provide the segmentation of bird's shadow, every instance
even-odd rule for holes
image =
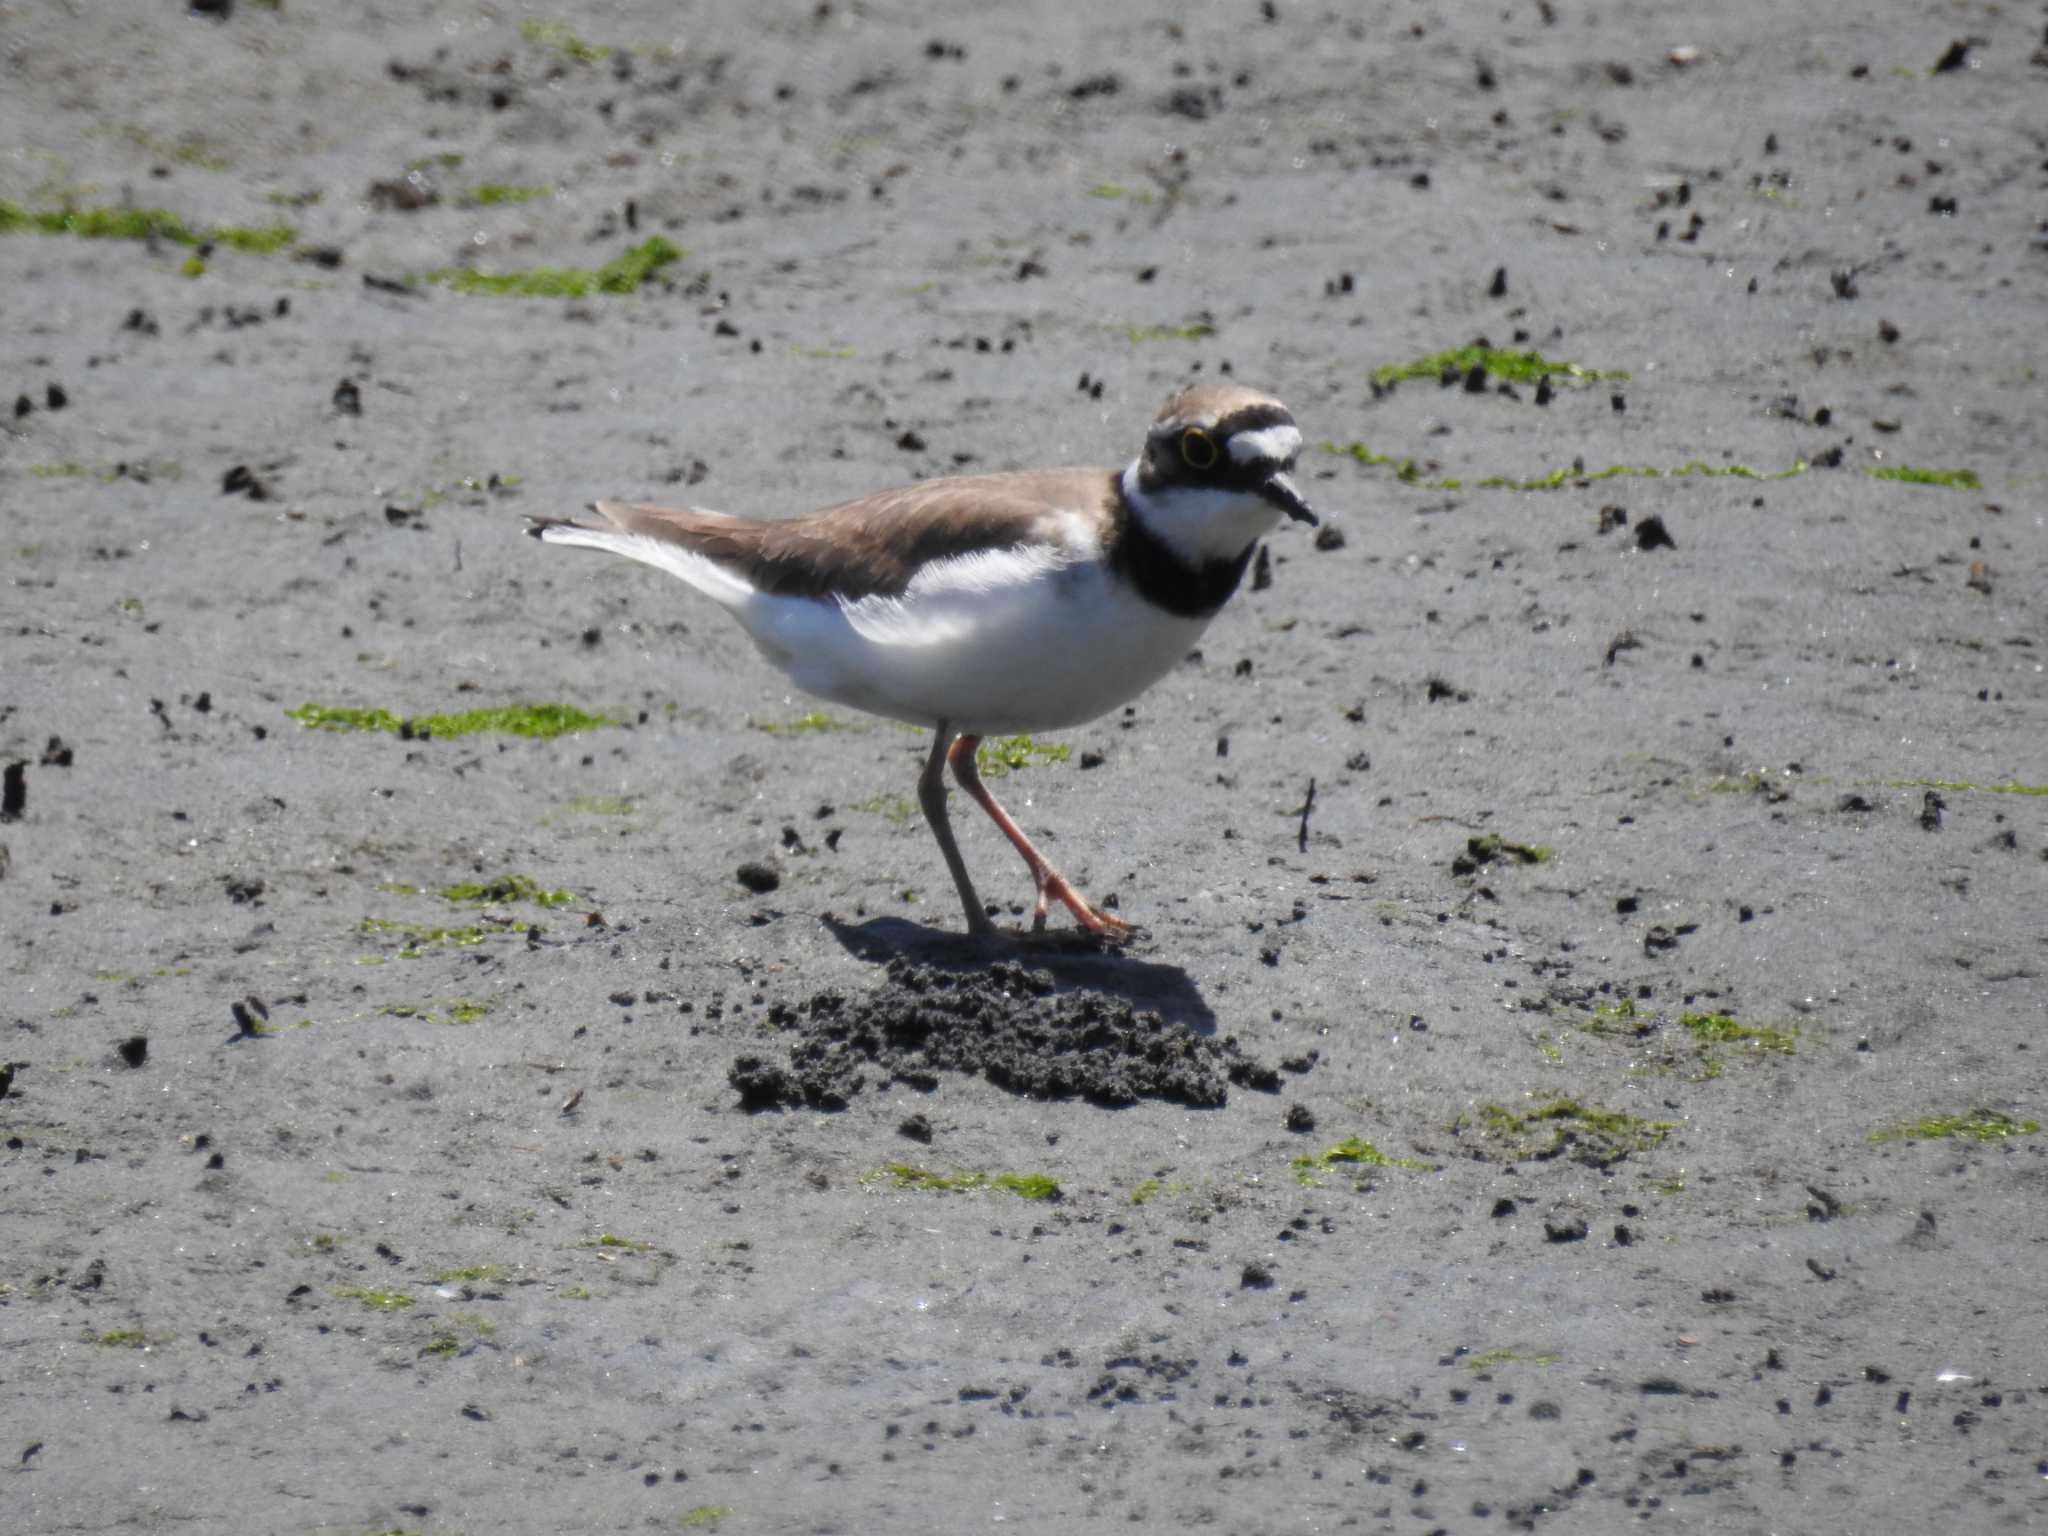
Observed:
[[[898,917],[878,917],[854,924],[826,914],[819,920],[853,958],[880,965],[897,958],[940,970],[964,973],[984,971],[995,962],[1008,960],[1050,973],[1058,993],[1090,991],[1119,997],[1135,1009],[1149,1010],[1202,1036],[1215,1034],[1217,1018],[1183,967],[1139,959],[1072,929],[1039,935],[1006,933],[989,939],[919,925]]]

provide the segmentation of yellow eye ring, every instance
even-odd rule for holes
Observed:
[[[1183,432],[1179,440],[1179,451],[1184,463],[1197,471],[1205,471],[1214,467],[1219,457],[1218,447],[1209,434],[1199,427],[1190,427]]]

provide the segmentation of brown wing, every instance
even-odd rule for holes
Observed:
[[[622,531],[672,542],[731,569],[760,591],[780,595],[848,598],[901,595],[921,566],[938,559],[1059,538],[1059,513],[1089,517],[1106,544],[1120,506],[1116,475],[1109,470],[1063,469],[940,479],[880,493],[786,521],[753,521],[715,512],[599,501],[594,510]]]

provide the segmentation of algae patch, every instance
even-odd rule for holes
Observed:
[[[545,185],[518,185],[487,183],[473,187],[459,197],[461,206],[476,207],[517,205],[551,195],[553,187]]]
[[[1694,1039],[1704,1045],[1741,1045],[1757,1051],[1790,1054],[1796,1050],[1798,1036],[1796,1031],[1743,1023],[1727,1013],[1695,1013],[1682,1014],[1680,1024]]]
[[[488,881],[459,883],[441,888],[437,893],[443,899],[452,903],[478,905],[500,905],[518,901],[529,901],[548,909],[570,905],[577,899],[574,893],[564,890],[547,890],[525,875],[507,873]]]
[[[1892,786],[1903,788],[1922,787],[1955,793],[1976,792],[2011,794],[2025,796],[2048,796],[2048,785],[2030,785],[2011,780],[2003,784],[1981,784],[1965,781],[1940,781],[1929,779],[1890,781]]]
[[[976,765],[983,777],[1002,777],[1033,764],[1064,763],[1071,758],[1071,749],[1065,745],[1036,742],[1029,734],[983,741],[976,749]]]
[[[491,1262],[477,1265],[445,1269],[434,1272],[429,1278],[437,1284],[466,1283],[497,1283],[507,1278],[508,1272],[504,1267]]]
[[[1427,1172],[1429,1165],[1418,1160],[1396,1157],[1384,1153],[1368,1140],[1352,1136],[1328,1148],[1320,1154],[1306,1154],[1294,1158],[1292,1164],[1298,1181],[1307,1187],[1320,1187],[1323,1181],[1316,1175],[1335,1171],[1341,1168],[1395,1168]]]
[[[384,1005],[377,1010],[382,1015],[444,1025],[466,1025],[476,1022],[489,1015],[492,1010],[490,1004],[463,999],[450,999],[442,1002],[438,1007],[431,1003],[397,1003]]]
[[[1634,1038],[1649,1034],[1654,1026],[1646,1011],[1639,1010],[1634,999],[1624,998],[1617,1002],[1594,1007],[1584,1028],[1586,1032],[1598,1035],[1616,1034]]]
[[[750,721],[754,728],[770,735],[791,735],[826,734],[851,729],[848,723],[822,711],[813,711],[787,721]]]
[[[1929,1117],[1905,1122],[1870,1133],[1869,1141],[1964,1139],[1982,1142],[2002,1141],[2013,1137],[2036,1134],[2040,1129],[2039,1121],[2017,1119],[1995,1111],[1974,1109],[1963,1114],[1945,1117]]]
[[[185,246],[216,245],[259,254],[273,253],[295,243],[299,232],[290,225],[192,227],[174,212],[149,208],[73,208],[36,211],[0,199],[0,234],[33,233],[91,239],[165,240]]]
[[[169,1341],[169,1335],[152,1334],[140,1328],[110,1330],[92,1337],[90,1341],[99,1347],[108,1348],[147,1349],[159,1346]]]
[[[1458,1134],[1475,1129],[1485,1141],[1494,1144],[1507,1159],[1547,1160],[1561,1156],[1601,1169],[1662,1143],[1674,1127],[1672,1122],[1654,1120],[1592,1106],[1563,1095],[1535,1099],[1530,1109],[1520,1112],[1499,1104],[1483,1105],[1475,1115],[1461,1116],[1453,1129]]]
[[[492,926],[441,927],[366,916],[360,923],[360,932],[394,936],[402,942],[396,957],[407,960],[419,958],[431,949],[442,947],[471,947],[485,943],[491,938],[510,935],[517,930],[506,923],[496,923]],[[371,956],[361,963],[381,963],[383,956]]]
[[[916,805],[909,797],[900,795],[877,795],[851,805],[850,809],[871,814],[877,814],[896,824],[905,824],[917,811]]]
[[[1813,466],[1803,459],[1779,470],[1761,470],[1745,464],[1712,464],[1697,459],[1673,466],[1610,464],[1602,468],[1588,468],[1582,460],[1530,477],[1490,474],[1475,478],[1429,476],[1423,464],[1411,456],[1378,451],[1361,441],[1342,443],[1325,439],[1318,446],[1322,452],[1349,458],[1366,467],[1391,467],[1400,482],[1429,490],[1505,489],[1526,492],[1549,491],[1619,478],[1672,479],[1693,477],[1728,478],[1758,482],[1786,480],[1808,474]],[[1865,473],[1878,479],[1961,490],[1982,489],[1979,477],[1968,469],[1943,470],[1898,466],[1866,467]]]
[[[1507,381],[1534,383],[1546,377],[1561,377],[1578,381],[1625,380],[1632,376],[1624,370],[1592,370],[1573,363],[1549,359],[1534,351],[1508,351],[1475,344],[1452,348],[1404,363],[1383,365],[1372,372],[1372,382],[1381,385],[1414,378],[1437,379],[1466,376],[1477,366],[1487,375]]]
[[[384,731],[409,739],[448,738],[489,732],[544,739],[619,724],[615,719],[559,704],[527,704],[403,718],[382,709],[329,706],[308,703],[286,714],[309,728],[337,731]]]
[[[1055,1179],[1047,1175],[1006,1173],[993,1175],[977,1172],[946,1174],[912,1165],[899,1163],[886,1165],[867,1177],[863,1182],[891,1181],[896,1188],[906,1190],[956,1191],[1005,1190],[1027,1200],[1055,1202],[1062,1198],[1062,1189]]]
[[[414,1299],[410,1296],[399,1292],[383,1291],[361,1286],[329,1286],[329,1293],[338,1299],[356,1301],[374,1310],[385,1311],[395,1311],[413,1307]]]
[[[551,50],[576,63],[595,64],[609,57],[612,51],[608,46],[591,44],[578,35],[564,21],[541,18],[528,18],[519,24],[519,34],[525,41]]]
[[[657,236],[627,250],[600,268],[537,268],[490,274],[471,268],[446,268],[417,275],[414,281],[443,285],[458,293],[502,297],[585,297],[594,294],[630,294],[687,253],[663,237]]]
[[[1400,482],[1431,490],[1502,489],[1533,492],[1546,491],[1622,477],[1648,478],[1725,477],[1756,481],[1784,480],[1808,473],[1810,466],[1803,459],[1782,470],[1764,472],[1742,464],[1712,465],[1697,459],[1675,467],[1613,464],[1601,469],[1588,469],[1581,461],[1528,478],[1494,474],[1470,480],[1454,477],[1425,478],[1424,469],[1414,458],[1377,452],[1362,442],[1338,443],[1326,440],[1318,445],[1322,451],[1374,467],[1393,466]]]
[[[1981,490],[1981,479],[1972,471],[1965,469],[1945,470],[1901,465],[1870,467],[1865,472],[1876,479],[1919,485],[1926,485],[1952,489]]]
[[[1468,837],[1465,853],[1453,859],[1452,872],[1456,875],[1470,875],[1485,865],[1498,862],[1525,865],[1535,865],[1549,862],[1554,851],[1546,846],[1514,842],[1492,833],[1477,836]]]
[[[1216,335],[1216,327],[1208,321],[1197,321],[1183,325],[1148,325],[1127,323],[1118,328],[1127,340],[1135,344],[1163,340],[1200,340]]]
[[[1464,1362],[1467,1368],[1476,1372],[1491,1371],[1510,1364],[1545,1366],[1561,1363],[1565,1357],[1559,1352],[1528,1351],[1512,1346],[1498,1346],[1473,1354]]]

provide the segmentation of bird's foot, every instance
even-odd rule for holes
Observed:
[[[1047,868],[1038,873],[1038,889],[1032,930],[1035,935],[1045,930],[1050,900],[1056,899],[1069,910],[1081,928],[1098,939],[1113,943],[1127,943],[1137,932],[1135,926],[1112,914],[1092,906],[1057,872]]]

